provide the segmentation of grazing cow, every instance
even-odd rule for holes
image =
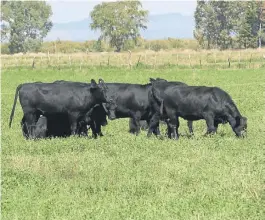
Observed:
[[[151,90],[151,84],[142,85],[138,84],[118,83],[106,83],[108,88],[107,95],[108,99],[110,102],[105,106],[108,111],[108,116],[110,120],[118,118],[131,118],[136,129],[132,129],[131,132],[136,132],[134,133],[139,134],[140,130],[140,120],[144,120],[149,121],[151,117],[151,112],[149,100],[148,95]],[[159,132],[156,128],[153,133],[158,134]]]
[[[207,126],[207,133],[205,134],[215,133],[219,123],[229,122],[233,130],[238,137],[243,135],[247,128],[247,118],[242,116],[228,93],[217,87],[193,86],[176,86],[157,81],[152,81],[152,91],[155,102],[160,106],[160,110],[152,119],[152,123],[156,123],[155,121],[159,120],[159,117],[168,118],[171,135],[172,138],[178,139],[179,116],[187,120],[196,120],[205,119]]]
[[[140,120],[146,120],[148,125],[154,111],[152,108],[154,104],[150,103],[150,96],[152,95],[151,90],[151,83],[143,85],[138,84],[118,83],[106,83],[108,89],[107,94],[109,102],[112,107],[106,104],[106,107],[109,111],[109,119],[114,120],[112,119],[119,118],[131,118],[130,127],[130,132],[134,133],[139,134],[141,125],[140,124]],[[154,125],[152,131],[155,135],[160,135],[159,126],[159,122]],[[181,82],[168,82],[174,85],[187,85]],[[157,78],[157,81],[167,82],[166,80]]]
[[[102,79],[99,83],[99,86],[92,78],[91,84],[77,83],[28,83],[19,85],[16,90],[14,102],[10,117],[9,127],[11,127],[12,120],[13,118],[18,95],[19,95],[20,102],[24,113],[24,121],[26,126],[28,130],[29,138],[35,138],[35,127],[38,119],[38,115],[43,115],[51,113],[63,113],[67,114],[70,123],[71,135],[77,134],[78,121],[85,116],[86,113],[90,110],[97,104],[101,104],[107,102],[105,94],[107,90]]]

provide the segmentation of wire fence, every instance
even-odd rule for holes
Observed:
[[[92,67],[119,67],[138,68],[142,67],[149,68],[156,68],[168,66],[174,66],[185,69],[196,68],[200,69],[207,68],[221,68],[219,69],[231,68],[235,69],[242,68],[258,68],[265,67],[265,50],[253,50],[247,51],[210,51],[166,52],[143,52],[133,53],[129,51],[126,53],[115,53],[111,52],[97,53],[87,53],[65,54],[61,53],[53,54],[48,53],[8,55],[2,55],[1,57],[3,69],[8,68],[19,68],[23,67],[38,68],[42,68],[53,67],[61,69],[64,68],[78,68],[80,69]]]

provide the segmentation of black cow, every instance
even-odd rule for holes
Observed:
[[[149,102],[152,95],[151,88],[151,83],[143,85],[138,84],[118,83],[106,83],[108,89],[107,94],[110,105],[106,105],[106,107],[109,111],[109,119],[114,120],[112,119],[119,118],[131,118],[130,127],[130,132],[138,134],[140,131],[140,126],[141,128],[140,121],[145,119],[148,125],[151,118],[154,113],[154,109],[152,109],[155,105]],[[159,129],[159,123],[156,123],[151,132],[158,135],[160,134]],[[173,85],[181,85],[186,86],[186,84],[179,82],[168,82]],[[166,80],[157,78],[157,81],[167,82]]]
[[[106,115],[107,117],[107,111],[103,106],[101,103],[100,105],[96,105],[90,110],[86,113],[84,118],[81,120],[80,120],[79,124],[82,129],[81,129],[83,134],[84,132],[84,127],[88,126],[87,125],[91,128],[93,137],[96,138],[99,134],[99,136],[103,136],[102,132],[101,131],[101,126],[105,126],[108,125]],[[89,85],[86,83],[80,82],[76,82],[61,80],[56,80],[58,81],[54,81],[54,83],[60,83],[65,84],[69,83],[71,84],[75,83],[78,85],[82,84],[83,85]],[[102,79],[98,80],[102,83],[104,83],[104,81]]]
[[[196,120],[205,119],[207,126],[207,133],[205,134],[215,133],[219,123],[229,122],[233,130],[237,136],[242,136],[247,127],[247,119],[241,115],[235,104],[229,94],[217,87],[193,86],[176,86],[157,81],[152,81],[152,91],[155,102],[160,106],[160,112],[155,115],[169,119],[169,125],[172,138],[178,139],[179,116],[187,120]],[[157,123],[158,117],[152,117],[152,123]]]
[[[131,118],[135,126],[135,129],[130,131],[138,134],[140,131],[140,120],[144,120],[149,121],[151,117],[151,112],[149,100],[148,95],[151,90],[151,84],[142,85],[138,84],[118,83],[107,83],[108,90],[107,93],[108,100],[111,102],[105,106],[108,111],[108,116],[110,120],[118,118]],[[159,133],[158,130],[154,130],[155,135]]]
[[[39,111],[43,115],[51,113],[63,113],[67,114],[70,123],[71,133],[72,135],[77,134],[77,129],[80,118],[84,117],[86,113],[90,110],[97,104],[101,104],[107,102],[105,94],[106,90],[103,80],[99,81],[99,86],[92,78],[91,84],[77,83],[30,83],[22,84],[17,87],[13,106],[10,117],[9,128],[11,125],[15,109],[18,94],[25,118],[24,121],[29,133],[29,138],[35,138],[35,131],[34,131],[38,118]]]

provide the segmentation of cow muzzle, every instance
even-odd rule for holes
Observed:
[[[108,117],[111,121],[112,120],[116,119],[116,116],[115,111],[110,110],[109,113]]]

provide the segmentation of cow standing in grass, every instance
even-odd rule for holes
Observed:
[[[169,137],[176,139],[178,139],[179,117],[190,121],[204,119],[206,120],[207,128],[207,134],[215,133],[217,130],[218,124],[228,122],[231,126],[237,137],[241,137],[247,129],[247,118],[242,116],[229,94],[217,87],[193,86],[176,86],[165,82],[154,80],[156,81],[152,81],[152,86],[153,102],[160,107],[159,108],[153,116],[149,127],[148,136],[152,133],[152,130],[156,125],[161,117],[168,119],[170,131]]]
[[[13,107],[11,112],[9,126],[11,127],[12,120],[13,118],[18,94],[24,115],[24,122],[27,129],[29,138],[35,138],[35,130],[39,115],[43,115],[57,113],[61,113],[66,114],[69,120],[71,133],[73,135],[78,134],[78,123],[80,119],[85,117],[86,113],[94,107],[95,105],[105,103],[107,102],[105,94],[106,88],[103,81],[100,81],[98,85],[95,80],[91,80],[91,84],[75,83],[30,83],[22,84],[17,87]]]

